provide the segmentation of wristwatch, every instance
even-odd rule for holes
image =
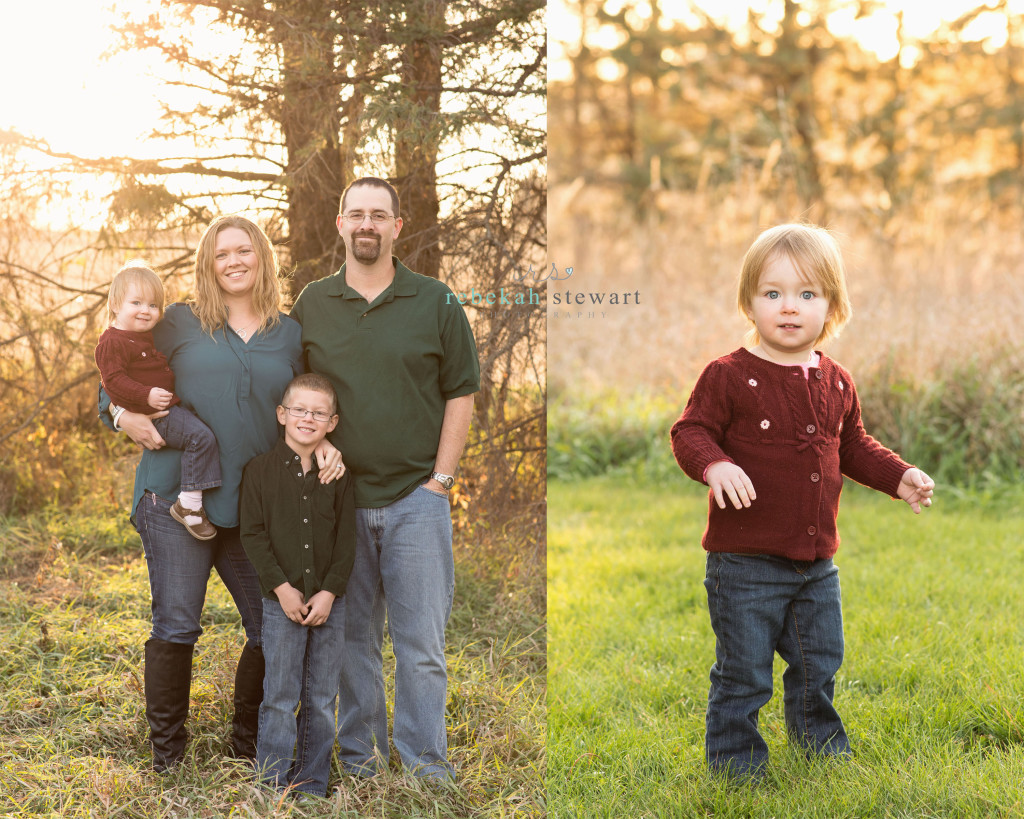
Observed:
[[[432,472],[430,476],[431,478],[441,484],[446,491],[449,491],[452,487],[454,483],[454,476],[448,475],[438,472]]]

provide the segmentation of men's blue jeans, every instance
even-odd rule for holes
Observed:
[[[708,553],[705,579],[711,623],[716,636],[716,660],[710,672],[711,681],[706,720],[706,751],[709,768],[741,776],[757,774],[768,758],[768,749],[758,730],[758,710],[771,699],[773,658],[776,650],[789,666],[783,675],[785,720],[790,737],[812,754],[849,755],[850,747],[842,721],[833,706],[835,676],[842,662],[844,649],[838,570],[830,559],[798,561],[767,555]]]
[[[378,760],[388,760],[388,728],[382,654],[385,614],[396,660],[393,740],[405,768],[416,775],[446,780],[454,774],[447,760],[445,628],[450,614],[454,591],[451,517],[448,497],[422,487],[384,508],[357,508],[357,552],[346,595],[346,635],[339,704],[339,757],[346,770],[363,775],[375,774]]]
[[[335,712],[342,663],[345,622],[344,598],[335,599],[329,618],[320,626],[310,627],[295,623],[286,616],[278,601],[265,598],[263,604],[263,652],[265,659],[264,698],[260,707],[257,759],[257,768],[263,781],[282,789],[290,785],[297,791],[326,796],[337,726]],[[301,698],[305,713],[297,726],[295,713]]]
[[[229,591],[241,616],[247,640],[259,646],[262,615],[262,596],[257,575],[241,545],[238,528],[218,528],[217,536],[209,541],[199,541],[193,538],[184,527],[170,516],[169,509],[173,502],[147,492],[139,502],[135,517],[136,527],[141,537],[146,558],[152,597],[152,638],[174,643],[195,644],[202,632],[200,622],[211,569],[215,568]]]

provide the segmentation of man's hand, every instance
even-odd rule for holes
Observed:
[[[916,468],[910,468],[903,475],[897,491],[898,496],[909,504],[914,514],[920,514],[922,507],[929,507],[932,503],[932,497],[935,485],[933,480],[924,472]]]
[[[168,414],[167,410],[147,415],[126,411],[121,414],[118,420],[118,426],[127,433],[134,442],[150,450],[158,450],[164,446],[165,442],[152,423],[152,419],[164,417]]]
[[[304,619],[309,611],[309,607],[305,602],[300,591],[286,582],[275,588],[274,592],[282,609],[288,618],[298,624],[304,624]]]
[[[174,397],[173,393],[161,388],[155,387],[150,390],[147,401],[148,405],[158,411],[167,409]]]
[[[727,495],[735,509],[749,508],[756,497],[753,485],[746,473],[738,466],[728,461],[716,461],[708,467],[705,473],[705,480],[712,491],[718,506],[722,509],[726,508],[725,496]]]
[[[333,603],[336,597],[332,592],[325,590],[321,590],[312,596],[308,603],[309,612],[301,624],[308,626],[318,626],[326,622],[331,612]]]

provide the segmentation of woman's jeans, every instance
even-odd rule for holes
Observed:
[[[289,619],[277,600],[264,599],[263,630],[263,651],[266,662],[264,697],[260,710],[258,746],[258,770],[263,781],[282,789],[290,785],[297,791],[326,795],[336,733],[335,710],[342,664],[345,623],[344,597],[334,601],[330,615],[324,623],[315,627],[304,626]],[[295,714],[301,699],[305,713],[297,725]]]
[[[147,491],[136,509],[136,527],[141,537],[147,562],[152,598],[152,639],[194,645],[203,631],[200,622],[211,568],[215,568],[229,591],[240,614],[247,640],[259,646],[262,617],[262,598],[258,578],[241,545],[238,528],[218,528],[217,536],[209,541],[197,541],[168,513],[172,503]]]
[[[716,660],[710,672],[711,681],[706,720],[706,751],[709,768],[739,775],[756,775],[768,758],[768,749],[758,730],[758,712],[772,696],[772,665],[776,650],[789,666],[783,675],[785,719],[789,736],[811,754],[848,755],[851,751],[842,721],[833,706],[835,676],[842,662],[844,649],[838,569],[830,559],[799,561],[768,555],[708,553],[705,579],[711,623],[716,636]]]

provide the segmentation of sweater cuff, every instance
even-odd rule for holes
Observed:
[[[720,458],[720,459],[712,461],[704,468],[702,475],[702,479],[703,483],[707,484],[707,473],[711,466],[717,463],[734,463],[731,459],[725,458]]]

